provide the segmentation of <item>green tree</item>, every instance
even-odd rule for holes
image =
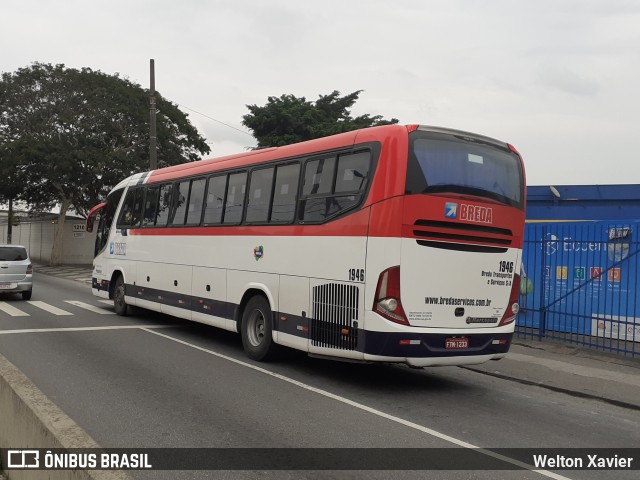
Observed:
[[[341,97],[337,90],[327,95],[320,95],[316,103],[307,101],[305,97],[296,97],[290,94],[286,94],[279,97],[268,97],[268,102],[263,106],[247,105],[250,113],[243,116],[243,125],[251,129],[258,142],[258,148],[280,146],[373,126],[399,123],[397,119],[385,120],[379,115],[371,116],[367,114],[355,117],[351,116],[350,109],[358,99],[362,89]]]
[[[13,227],[16,222],[14,211],[14,205],[16,200],[18,200],[22,190],[20,178],[20,171],[15,159],[9,150],[0,145],[0,204],[8,204],[7,231],[7,235],[6,239],[7,243],[12,243],[12,233]]]
[[[86,68],[78,70],[59,65],[35,63],[12,73],[3,73],[0,85],[0,152],[10,152],[10,157],[22,173],[20,198],[34,208],[45,209],[58,205],[60,209],[58,224],[52,252],[52,264],[60,263],[63,225],[66,213],[71,208],[83,215],[118,182],[133,173],[148,170],[149,156],[149,92],[125,78]],[[177,106],[156,93],[157,119],[158,166],[162,167],[196,160],[210,151],[205,141]]]

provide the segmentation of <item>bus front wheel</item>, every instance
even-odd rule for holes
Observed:
[[[121,274],[117,279],[115,285],[113,297],[115,313],[121,316],[126,316],[128,312],[128,306],[125,299],[125,291],[124,280]]]
[[[244,350],[248,357],[257,361],[267,361],[271,359],[275,356],[277,347],[272,338],[273,326],[272,312],[268,301],[262,295],[256,295],[249,300],[242,315],[241,334]]]

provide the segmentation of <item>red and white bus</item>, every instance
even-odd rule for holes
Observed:
[[[137,306],[241,333],[245,353],[254,360],[267,360],[280,345],[302,350],[312,355],[363,361],[399,362],[414,366],[475,364],[504,357],[510,347],[517,313],[525,208],[525,176],[521,157],[512,145],[472,133],[436,127],[391,125],[369,128],[292,145],[184,164],[134,175],[115,186],[105,201],[90,212],[88,227],[98,218],[92,290],[96,296],[113,299],[116,312],[125,316],[129,306]]]

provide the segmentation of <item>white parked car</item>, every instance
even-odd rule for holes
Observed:
[[[0,293],[20,293],[25,301],[31,299],[33,287],[33,267],[27,251],[24,246],[14,245],[0,245]]]

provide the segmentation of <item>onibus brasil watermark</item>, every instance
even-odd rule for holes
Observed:
[[[383,470],[566,470],[640,470],[640,448],[451,448],[124,448],[68,449],[0,449],[0,462],[5,470],[69,470],[73,469],[94,470],[336,470],[366,471]]]

